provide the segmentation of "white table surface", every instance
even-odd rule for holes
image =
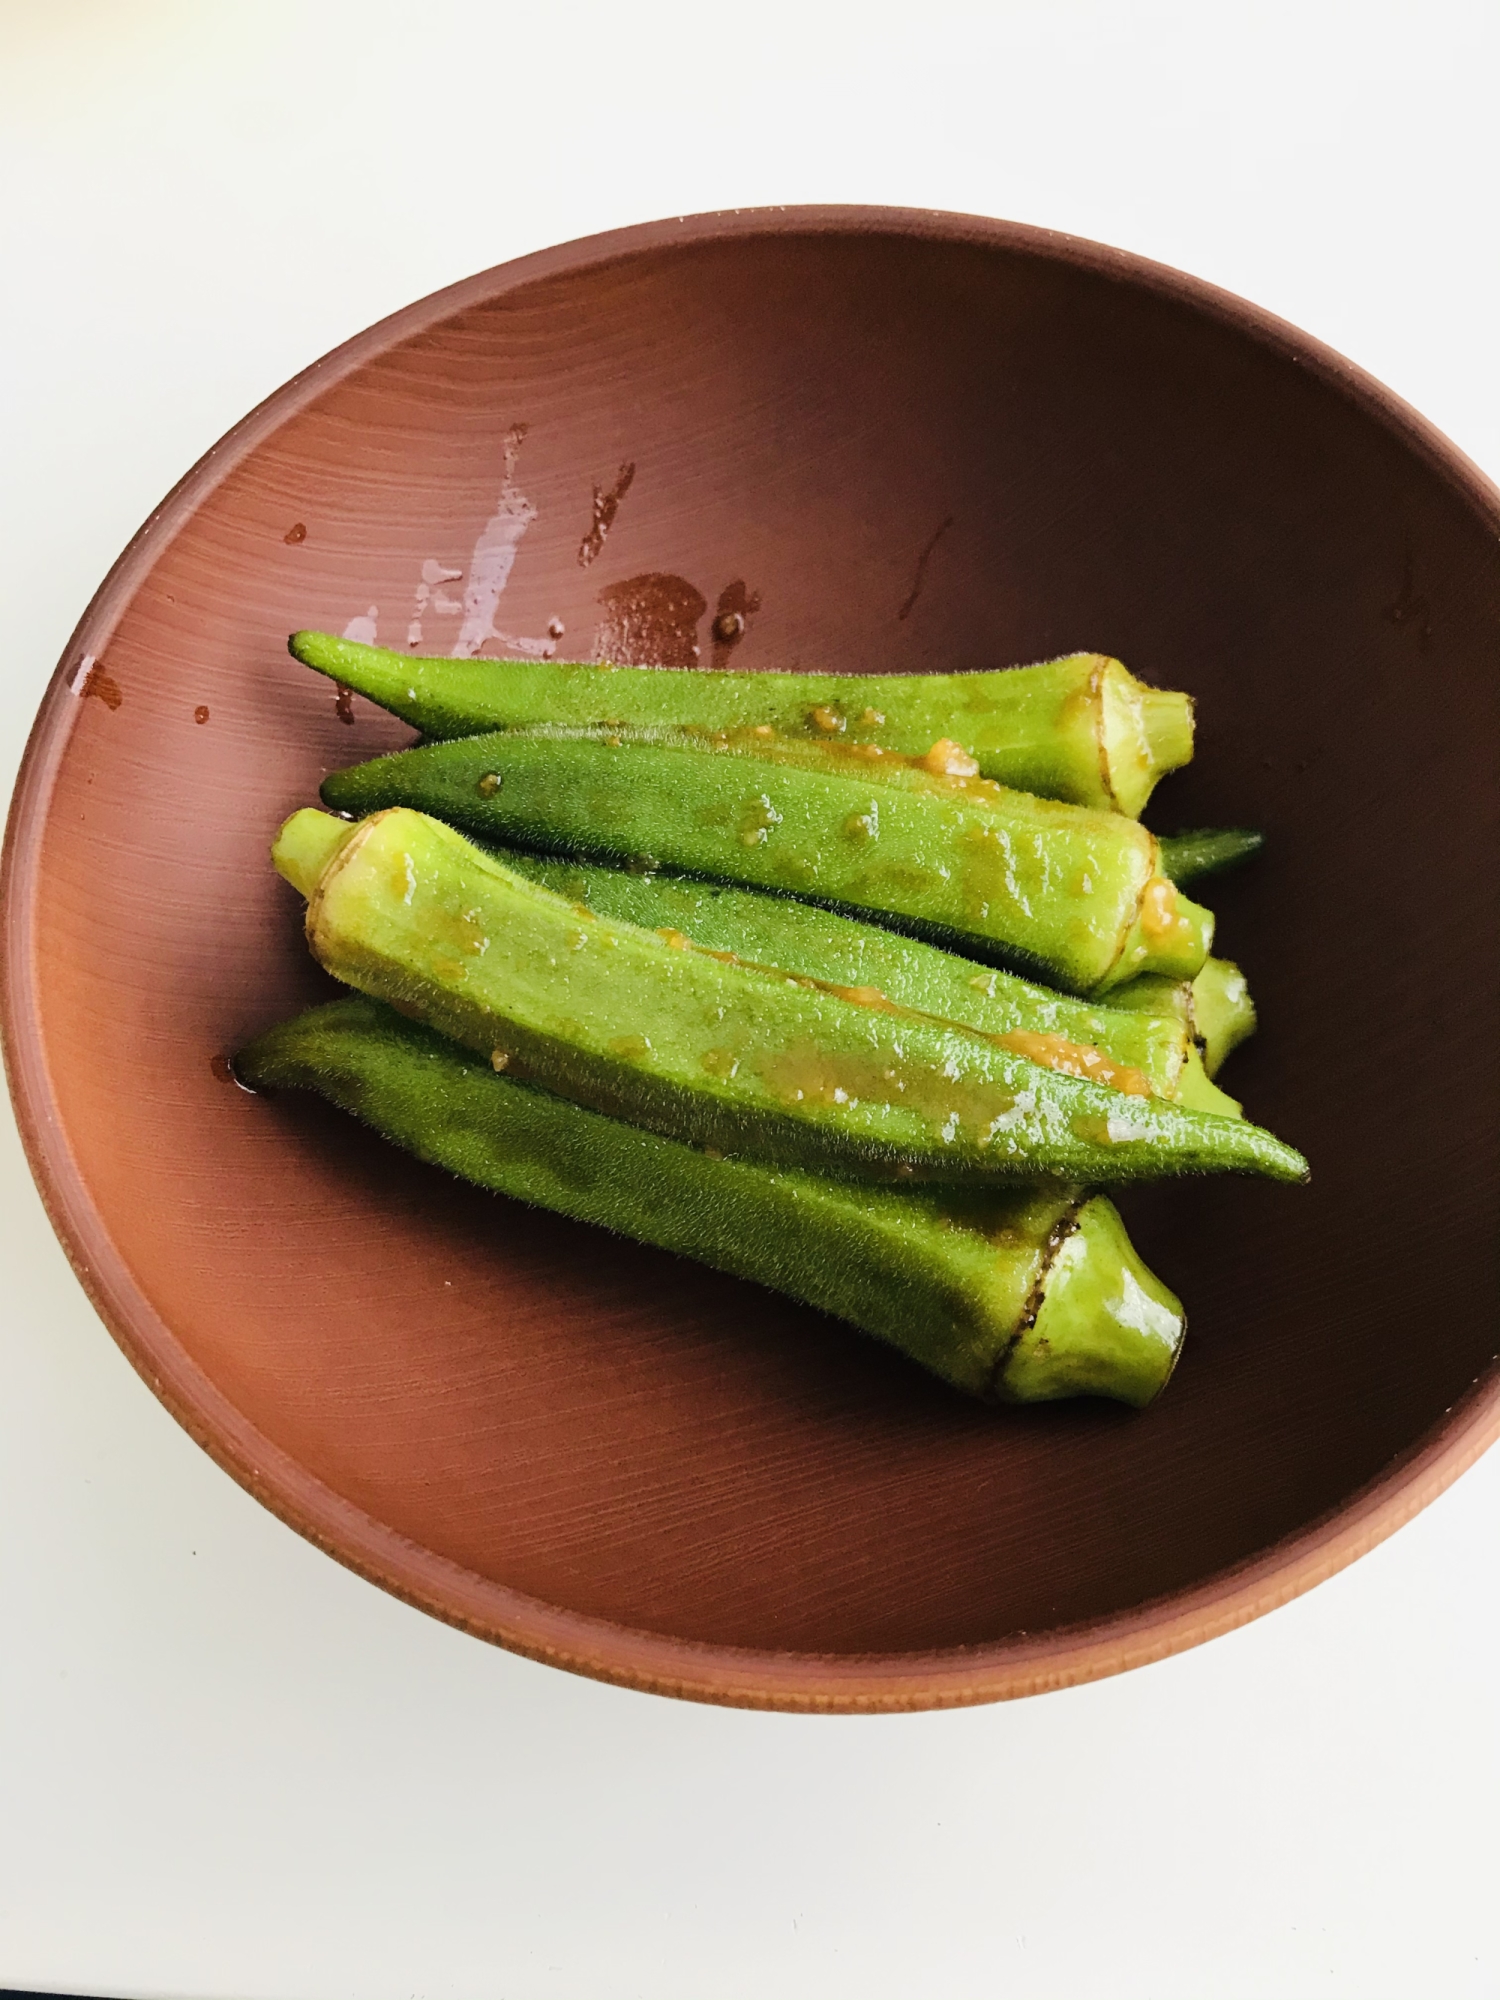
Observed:
[[[1406,2000],[1500,1994],[1495,1905],[1500,1454],[1355,1569],[1240,1634],[1125,1678],[1018,1704],[939,1715],[831,1720],[721,1711],[615,1690],[506,1656],[432,1622],[344,1572],[259,1509],[177,1430],[118,1354],[67,1270],[7,1123],[0,1174],[0,1985],[117,1995],[384,2000],[712,2000],[997,1995],[1012,2000]],[[1500,8],[1451,4],[1094,4],[715,7],[242,0],[0,0],[0,565],[0,766],[9,777],[52,664],[103,571],[159,496],[234,419],[308,360],[387,311],[468,272],[551,242],[666,213],[815,199],[975,210],[1060,227],[1158,257],[1248,294],[1363,362],[1500,473],[1494,106]]]

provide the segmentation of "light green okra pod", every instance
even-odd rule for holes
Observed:
[[[1235,963],[1221,959],[1209,959],[1191,983],[1193,1028],[1202,1047],[1205,1070],[1210,1077],[1216,1076],[1229,1054],[1256,1030],[1256,1012],[1245,975]]]
[[[1142,971],[1189,978],[1200,968],[1212,936],[1212,915],[1184,897],[1160,874],[1156,839],[1135,821],[850,749],[546,730],[518,730],[422,746],[330,775],[321,788],[325,804],[354,816],[401,804],[435,815],[491,841],[635,865],[660,866],[863,912],[1033,973],[1074,993],[1099,993]]]
[[[719,1159],[494,1074],[482,1060],[366,997],[323,1006],[269,1031],[237,1056],[236,1072],[252,1089],[313,1089],[422,1159],[489,1189],[611,1229],[762,1284],[854,1323],[971,1395],[1005,1403],[1095,1394],[1143,1407],[1160,1391],[1175,1365],[1186,1325],[1180,1303],[1138,1259],[1110,1202],[1059,1186],[977,1190],[881,1188],[745,1160]]]
[[[1131,1010],[1184,1023],[1202,1048],[1202,1066],[1208,1078],[1216,1077],[1228,1055],[1255,1031],[1258,1018],[1245,975],[1237,965],[1225,959],[1209,958],[1192,981],[1178,981],[1148,974],[1116,989],[1109,998],[1112,1010]]]
[[[1091,1050],[1144,1077],[1158,1094],[1173,1098],[1192,1043],[1188,1024],[1176,1015],[1142,1013],[1074,998],[900,934],[802,901],[695,879],[633,874],[618,868],[497,849],[498,858],[522,875],[594,911],[650,930],[684,935],[700,947],[849,989],[870,990],[898,1005],[969,1026],[985,1034],[1046,1036],[1075,1045],[1080,1074],[1099,1073],[1087,1061]],[[1059,1047],[1054,1060],[1067,1062],[1068,1051]]]
[[[1094,1183],[1185,1172],[1248,1171],[1296,1181],[1307,1174],[1302,1155],[1252,1124],[1198,1114],[1056,1072],[958,1025],[846,998],[804,980],[747,968],[587,911],[516,875],[440,821],[396,807],[352,827],[310,810],[288,820],[273,851],[279,870],[308,895],[307,934],[315,956],[337,979],[408,1010],[497,1065],[596,1108],[704,1145],[851,1173],[901,1173],[926,1179],[1052,1176]]]
[[[298,632],[288,642],[294,657],[398,714],[433,741],[537,724],[731,730],[761,726],[783,738],[871,743],[901,754],[924,756],[940,739],[954,741],[973,756],[982,775],[1019,790],[1137,817],[1160,776],[1191,759],[1193,710],[1188,696],[1146,686],[1112,658],[1085,653],[1026,667],[969,673],[922,675],[844,675],[620,667],[537,661],[416,657],[316,632]]]

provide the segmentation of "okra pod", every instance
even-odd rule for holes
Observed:
[[[1227,1056],[1256,1030],[1256,1015],[1246,979],[1238,966],[1226,960],[1210,958],[1191,983],[1193,1030],[1203,1049],[1204,1068],[1210,1077],[1216,1076]]]
[[[1004,1403],[1093,1394],[1143,1407],[1164,1387],[1180,1350],[1185,1324],[1182,1306],[1138,1259],[1110,1202],[1065,1188],[899,1189],[857,1184],[748,1160],[718,1158],[493,1073],[487,1063],[373,1000],[352,997],[318,1008],[269,1031],[237,1056],[236,1073],[251,1089],[313,1089],[415,1155],[485,1188],[607,1228],[759,1283],[851,1322],[972,1395]]]
[[[1297,1181],[1307,1174],[1301,1154],[1252,1124],[1189,1112],[1070,1074],[969,1029],[798,978],[748,967],[593,913],[520,876],[434,818],[394,807],[353,827],[313,811],[293,815],[272,850],[279,870],[308,896],[307,935],[314,955],[335,978],[404,1009],[516,1075],[618,1117],[713,1148],[836,1170],[936,1179],[1049,1176],[1091,1182],[1239,1169]]]
[[[1156,1094],[1173,1098],[1192,1043],[1189,1025],[1179,1017],[1128,1011],[1079,1000],[906,936],[794,899],[692,879],[639,874],[586,863],[504,849],[497,857],[513,870],[598,913],[758,965],[808,977],[995,1035],[1016,1037],[1013,1045],[1024,1052],[1024,1036],[1044,1037],[1059,1060],[1071,1056],[1077,1073],[1109,1079],[1108,1065],[1142,1075]]]
[[[1245,828],[1210,828],[1159,837],[1162,871],[1178,886],[1236,868],[1259,853],[1264,845],[1264,836],[1256,830]]]
[[[1146,974],[1114,990],[1110,996],[1111,1011],[1130,1010],[1184,1023],[1202,1050],[1202,1066],[1207,1077],[1214,1078],[1229,1054],[1255,1031],[1257,1016],[1244,973],[1231,961],[1210,957],[1191,981],[1182,981]]]
[[[956,674],[900,675],[711,672],[506,660],[415,657],[320,633],[298,632],[288,642],[294,657],[409,721],[431,740],[541,724],[642,729],[694,727],[712,732],[761,727],[782,738],[876,744],[903,755],[924,756],[940,740],[954,740],[976,760],[980,773],[1011,788],[1138,817],[1159,777],[1191,759],[1194,715],[1188,696],[1147,686],[1106,655],[1079,654],[1028,667]]]
[[[1212,915],[1181,896],[1159,871],[1156,839],[1135,821],[998,787],[973,775],[944,775],[880,752],[702,738],[653,738],[551,730],[517,730],[421,746],[330,775],[321,789],[325,804],[356,816],[399,804],[433,814],[489,840],[649,868],[660,866],[846,907],[1010,963],[1075,993],[1098,993],[1142,971],[1190,977],[1201,967],[1211,937]]]
[[[1179,1082],[1175,1101],[1184,1108],[1232,1118],[1243,1116],[1243,1105],[1224,1091],[1211,1079],[1206,1068],[1201,1047],[1195,1043],[1188,1053]]]

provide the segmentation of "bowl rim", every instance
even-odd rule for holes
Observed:
[[[1223,289],[1132,253],[1047,229],[979,216],[890,207],[817,205],[738,210],[656,220],[544,249],[471,276],[402,308],[330,351],[262,401],[205,453],[151,513],[107,574],[63,650],[30,732],[10,807],[0,868],[0,1035],[17,1126],[49,1219],[84,1290],[126,1357],[165,1407],[222,1469],[295,1531],[369,1581],[452,1625],[525,1656],[611,1683],[710,1703],[787,1711],[849,1713],[943,1708],[1014,1698],[1091,1681],[1169,1656],[1240,1626],[1304,1593],[1374,1547],[1442,1493],[1500,1434],[1500,1366],[1493,1362],[1428,1432],[1340,1505],[1257,1555],[1197,1585],[1095,1620],[975,1646],[836,1656],[694,1642],[567,1610],[472,1572],[401,1535],[337,1493],[253,1426],[184,1350],[132,1278],[83,1179],[63,1126],[41,1044],[34,917],[41,853],[50,801],[80,703],[81,684],[161,550],[223,480],[286,421],[371,359],[463,310],[557,275],[580,273],[651,252],[759,236],[886,235],[1023,253],[1171,299],[1292,361],[1390,433],[1500,535],[1500,490],[1439,430],[1361,368],[1285,321]]]

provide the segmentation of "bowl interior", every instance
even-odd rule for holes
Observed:
[[[31,857],[24,920],[31,999],[11,1035],[37,1080],[22,1113],[65,1232],[129,1349],[205,1441],[325,1544],[397,1587],[524,1646],[528,1601],[599,1624],[594,1668],[644,1679],[612,1653],[612,1624],[692,1648],[854,1657],[1010,1647],[1182,1598],[1327,1519],[1423,1441],[1492,1364],[1496,1289],[1495,786],[1500,578],[1493,518],[1440,454],[1272,336],[1125,261],[1071,254],[1020,231],[797,217],[659,233],[460,287],[287,396],[134,554],[88,626],[38,738],[49,782],[13,838]],[[227,1080],[222,1057],[251,1033],[329,990],[300,943],[298,901],[267,865],[270,834],[327,772],[410,736],[286,657],[290,627],[354,631],[430,651],[556,642],[558,655],[904,671],[986,667],[1094,647],[1200,700],[1198,760],[1157,794],[1153,824],[1253,823],[1268,833],[1265,858],[1217,892],[1221,949],[1247,966],[1263,1024],[1225,1081],[1314,1161],[1306,1191],[1221,1181],[1153,1190],[1123,1203],[1145,1255],[1189,1304],[1190,1345],[1167,1397],[1143,1416],[1092,1404],[1005,1413],[973,1407],[868,1340],[750,1286],[456,1185],[310,1101],[254,1099]],[[732,650],[712,635],[721,608],[747,621]]]

